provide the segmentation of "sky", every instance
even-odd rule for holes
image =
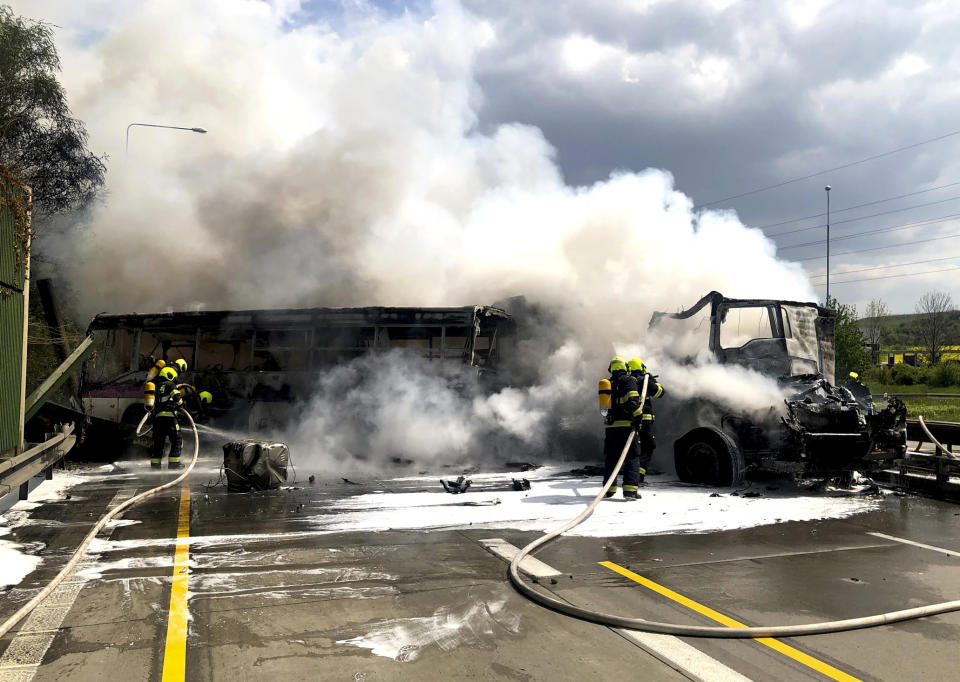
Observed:
[[[516,185],[529,189],[531,163],[546,180],[555,171],[574,194],[621,173],[663,169],[696,215],[707,209],[732,211],[745,226],[761,228],[775,243],[777,258],[799,262],[821,300],[824,294],[824,214],[830,184],[833,296],[863,311],[871,298],[883,298],[894,312],[910,312],[922,294],[938,288],[960,298],[960,183],[958,97],[960,86],[960,13],[950,1],[777,2],[618,0],[519,2],[500,0],[416,2],[218,0],[198,6],[181,0],[116,3],[105,0],[14,0],[15,12],[54,24],[72,110],[89,126],[91,150],[110,155],[109,197],[129,197],[133,182],[169,189],[171,206],[184,200],[184,175],[190,173],[212,206],[224,207],[225,193],[208,187],[210,175],[229,177],[238,158],[248,167],[233,183],[243,195],[252,158],[296,157],[316,130],[332,130],[348,116],[355,130],[377,130],[382,116],[395,117],[399,130],[426,105],[441,112],[426,134],[439,141],[434,153],[455,155],[461,140],[502,140],[505,129],[538,141],[537,162],[517,163]],[[430,41],[431,53],[421,55],[438,90],[417,82],[416,102],[403,99],[404,81],[373,76],[378,38],[399,33]],[[103,219],[128,220],[132,231],[163,240],[167,219],[154,203],[144,217],[132,205]],[[133,129],[129,155],[123,149],[125,126],[134,120],[208,128],[209,135]],[[730,197],[942,136],[937,141],[749,196]],[[195,245],[224,239],[242,220],[197,235]],[[326,90],[347,62],[359,87]],[[338,92],[337,110],[314,98],[320,93]],[[323,285],[356,291],[356,281],[333,279]],[[236,201],[248,215],[264,203]],[[163,172],[178,161],[178,183]],[[423,169],[397,165],[397,177]],[[362,216],[354,204],[344,223]],[[295,176],[297,164],[286,159],[283,167]],[[733,258],[729,268],[750,268]],[[345,248],[330,237],[330,250]],[[665,276],[649,265],[649,277]],[[643,237],[658,240],[656,228]]]

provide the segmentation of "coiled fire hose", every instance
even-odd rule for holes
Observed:
[[[75,551],[71,558],[53,579],[21,608],[0,625],[0,637],[4,636],[21,620],[25,617],[45,599],[64,579],[77,565],[91,542],[109,521],[127,509],[149,497],[182,481],[190,474],[197,461],[199,450],[199,441],[196,425],[190,414],[185,410],[180,410],[189,420],[194,436],[194,450],[192,460],[183,473],[169,482],[141,493],[125,501],[106,513],[87,535]],[[138,426],[137,435],[147,418],[148,412]]]
[[[508,579],[522,595],[554,611],[580,619],[602,625],[648,632],[684,636],[736,639],[767,637],[789,637],[830,633],[873,627],[960,610],[960,600],[947,602],[858,618],[800,625],[760,626],[737,628],[672,624],[605,613],[576,606],[539,591],[523,581],[519,573],[520,563],[533,551],[545,545],[580,524],[589,517],[616,479],[635,437],[635,432],[631,432],[613,472],[593,501],[575,518],[558,529],[549,532],[529,543],[516,554],[508,569]],[[640,405],[644,405],[649,377],[645,377]]]

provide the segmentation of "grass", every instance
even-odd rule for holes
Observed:
[[[908,398],[903,400],[907,407],[907,419],[914,419],[922,415],[928,421],[960,422],[960,399],[936,399]]]
[[[893,394],[911,394],[942,393],[957,394],[957,399],[949,398],[939,399],[935,398],[907,397],[903,399],[907,407],[907,419],[914,419],[922,415],[926,421],[936,421],[960,422],[960,387],[956,386],[942,387],[931,387],[923,384],[907,386],[894,385],[869,384],[872,394],[888,393]]]
[[[868,383],[872,393],[876,394],[889,393],[893,394],[934,393],[948,393],[957,394],[960,398],[960,386],[936,387],[932,387],[924,384],[910,385],[886,385],[874,383]]]

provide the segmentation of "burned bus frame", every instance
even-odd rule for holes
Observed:
[[[445,366],[468,365],[485,379],[495,375],[503,352],[512,342],[515,332],[514,318],[501,309],[487,306],[435,308],[388,307],[332,308],[179,312],[151,314],[97,315],[88,327],[98,349],[94,359],[84,364],[80,389],[85,415],[96,422],[128,425],[137,423],[143,413],[143,379],[155,359],[185,359],[190,367],[189,380],[215,395],[213,413],[248,413],[249,427],[277,421],[275,407],[307,398],[318,371],[367,354],[401,347],[430,361],[436,361],[441,372]]]
[[[708,349],[718,363],[742,365],[776,379],[785,395],[786,416],[772,405],[767,415],[744,416],[698,399],[682,413],[695,416],[696,423],[682,426],[674,443],[674,461],[679,479],[688,482],[727,485],[738,484],[750,470],[827,477],[848,474],[853,471],[868,472],[890,467],[906,453],[906,409],[899,399],[887,396],[880,405],[874,405],[868,396],[858,399],[847,388],[835,386],[834,311],[814,303],[766,299],[730,299],[715,291],[701,298],[692,308],[679,313],[654,312],[650,322],[651,332],[665,319],[689,320],[709,306]],[[750,338],[738,346],[724,347],[721,327],[730,314],[741,309],[757,309],[766,334],[759,338]]]

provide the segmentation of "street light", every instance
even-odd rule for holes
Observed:
[[[831,185],[826,185],[825,187],[827,203],[826,224],[826,303],[829,307],[830,297],[829,283],[830,271],[830,197]]]
[[[154,124],[140,123],[132,123],[127,126],[126,131],[125,154],[128,153],[130,128],[134,126],[162,128],[180,130],[184,130],[202,134],[208,133],[205,129],[198,127],[184,127]]]

